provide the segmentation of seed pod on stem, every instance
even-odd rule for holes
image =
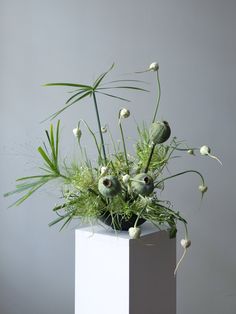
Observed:
[[[138,227],[130,227],[128,231],[129,235],[131,239],[136,239],[140,238],[141,233],[141,229]]]
[[[101,194],[105,197],[108,198],[113,197],[119,193],[121,192],[121,186],[119,181],[117,177],[113,176],[105,176],[100,179],[98,183],[98,189]]]
[[[158,71],[159,69],[159,64],[156,62],[152,62],[154,63],[151,63],[149,67],[149,71]]]
[[[206,146],[208,145],[204,145],[200,147],[200,154],[203,155],[208,156],[216,160],[222,165],[222,163],[219,158],[211,154],[211,150],[210,147]]]
[[[144,196],[148,196],[149,195],[153,192],[154,188],[153,178],[145,173],[142,173],[135,176],[135,177],[131,179],[132,181],[131,186],[134,193],[139,194]]]
[[[171,130],[169,125],[167,121],[159,121],[152,123],[149,131],[150,139],[153,144],[159,144],[163,143],[168,140],[171,134]]]
[[[184,251],[179,261],[176,266],[175,270],[174,271],[174,275],[176,275],[178,269],[185,256],[187,252],[187,247],[188,249],[191,245],[191,241],[185,237],[184,239],[181,239],[180,243],[184,250]]]

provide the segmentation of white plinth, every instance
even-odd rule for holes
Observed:
[[[174,275],[174,271],[176,260],[176,243],[174,238],[170,240],[167,231],[158,231],[146,223],[142,227],[142,235],[140,239],[136,240],[131,240],[126,232],[115,233],[111,230],[107,231],[102,227],[86,228],[76,230],[75,265],[75,314],[176,314],[176,283]]]

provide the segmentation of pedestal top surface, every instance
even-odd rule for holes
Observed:
[[[92,235],[96,235],[116,237],[117,239],[117,237],[130,240],[130,239],[128,231],[116,231],[109,227],[100,225],[98,225],[90,226],[92,225],[76,229],[76,232],[80,232],[87,233],[92,236]],[[156,227],[151,224],[152,223],[145,222],[144,224],[140,226],[141,230],[141,237],[154,233],[161,231]],[[162,230],[166,230],[166,228],[162,228]]]

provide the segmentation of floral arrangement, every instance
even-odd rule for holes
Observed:
[[[40,173],[35,175],[19,178],[15,190],[4,194],[8,196],[17,193],[25,193],[12,205],[19,205],[49,181],[58,180],[61,184],[62,197],[59,203],[52,209],[58,217],[48,225],[52,226],[57,223],[62,222],[61,230],[75,218],[84,223],[101,221],[116,230],[128,230],[130,237],[134,239],[140,238],[141,232],[140,225],[146,221],[150,222],[158,228],[167,225],[171,239],[176,236],[178,221],[184,224],[185,235],[181,242],[184,251],[182,259],[191,243],[188,237],[187,223],[179,211],[174,210],[170,202],[161,200],[160,193],[165,187],[167,181],[175,177],[189,173],[193,173],[199,176],[200,182],[198,187],[202,196],[208,189],[201,173],[195,170],[187,170],[171,175],[165,176],[167,166],[174,157],[175,152],[193,155],[198,149],[186,146],[182,141],[178,141],[176,137],[171,138],[171,129],[167,121],[157,121],[157,115],[160,102],[161,90],[159,75],[159,63],[153,62],[146,71],[134,72],[140,74],[147,72],[156,72],[157,90],[157,100],[150,125],[137,126],[138,139],[135,144],[134,151],[132,155],[126,149],[126,138],[123,126],[123,120],[128,119],[131,113],[127,108],[120,109],[118,113],[118,126],[120,131],[121,139],[119,143],[114,140],[109,128],[101,124],[97,99],[98,95],[125,102],[130,101],[113,93],[114,91],[129,90],[133,92],[147,92],[147,90],[141,87],[144,82],[136,79],[115,80],[104,82],[114,65],[107,71],[99,76],[92,85],[72,83],[49,83],[44,86],[61,86],[73,88],[71,96],[66,102],[64,107],[49,117],[53,119],[73,105],[89,96],[93,103],[97,120],[98,133],[94,130],[83,120],[79,121],[77,127],[73,129],[73,133],[77,140],[79,149],[78,159],[70,162],[60,162],[59,157],[60,127],[60,119],[57,123],[56,127],[51,124],[50,129],[45,131],[47,143],[45,143],[37,149],[43,160],[43,166],[39,167]],[[83,145],[82,124],[92,136],[97,152],[97,160],[95,164],[88,158],[86,149]],[[205,145],[199,149],[201,155],[212,157],[220,162],[218,158],[212,155],[209,147]],[[110,140],[109,151],[105,139],[105,135]]]

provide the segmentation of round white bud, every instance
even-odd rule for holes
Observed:
[[[102,166],[100,170],[101,175],[103,175],[107,173],[108,169],[108,167],[104,166]]]
[[[129,231],[129,235],[131,239],[136,239],[140,238],[141,233],[141,229],[138,227],[131,227],[130,229],[129,227],[128,233]]]
[[[222,165],[222,164],[221,160],[217,157],[211,154],[211,150],[208,146],[204,145],[200,148],[200,153],[201,155],[205,155],[210,157],[216,160]]]
[[[77,127],[78,128],[74,128],[73,131],[73,133],[76,138],[80,139],[82,134],[81,130]]]
[[[159,69],[159,64],[156,62],[154,62],[150,64],[149,69],[151,71],[158,71]]]
[[[201,193],[203,193],[207,192],[208,188],[206,185],[199,185],[199,187],[198,188]]]
[[[194,150],[193,149],[190,149],[186,152],[189,153],[187,154],[194,155]]]
[[[191,241],[187,239],[182,239],[180,242],[182,247],[185,249],[190,247],[191,245]]]
[[[123,118],[128,118],[130,115],[130,111],[128,109],[124,108],[120,110],[120,117]]]
[[[107,131],[107,127],[105,126],[103,127],[101,127],[101,131],[102,133],[106,133]]]
[[[211,151],[211,150],[208,146],[204,145],[202,146],[201,146],[200,150],[200,154],[203,155],[209,155]]]
[[[130,175],[126,174],[127,175],[123,175],[122,178],[123,183],[126,184],[128,183],[130,179]]]

